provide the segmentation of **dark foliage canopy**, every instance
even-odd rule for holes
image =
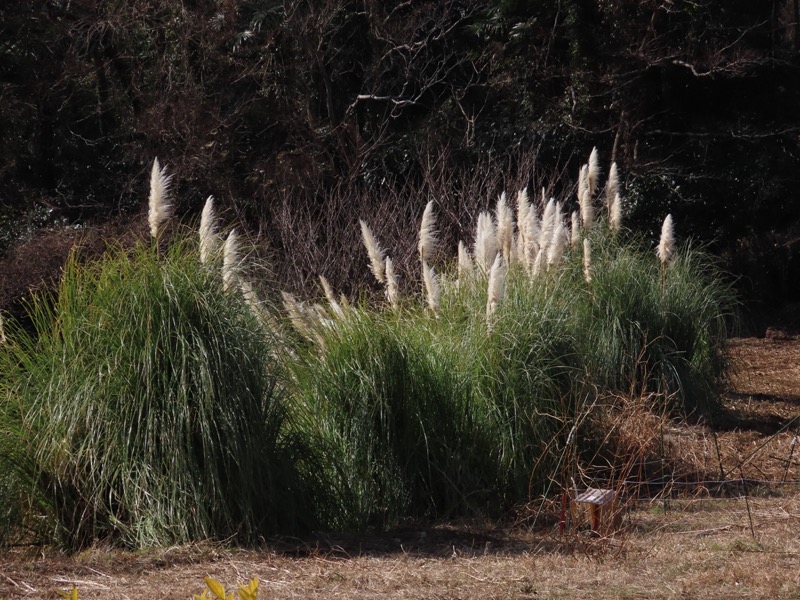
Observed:
[[[559,173],[564,197],[593,145],[621,166],[630,220],[655,233],[663,216],[672,212],[679,232],[710,242],[727,256],[745,295],[768,303],[800,300],[797,282],[800,259],[800,0],[696,0],[291,0],[12,0],[0,3],[0,241],[3,250],[41,226],[82,226],[141,213],[149,165],[156,155],[175,172],[180,213],[195,215],[207,195],[214,194],[234,217],[259,232],[279,254],[294,256],[277,269],[298,287],[307,286],[315,274],[326,271],[340,286],[355,286],[366,271],[361,264],[341,266],[341,250],[323,250],[334,238],[350,240],[360,211],[415,222],[425,204],[387,207],[410,189],[436,195],[442,214],[451,216],[453,236],[506,185],[549,185]],[[486,175],[482,185],[444,185],[477,172]],[[489,181],[495,169],[511,178]]]

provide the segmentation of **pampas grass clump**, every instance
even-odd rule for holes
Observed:
[[[522,502],[547,490],[563,457],[564,443],[583,443],[581,424],[593,410],[598,397],[634,394],[655,398],[657,404],[683,414],[714,411],[718,401],[717,384],[724,372],[721,348],[733,302],[712,263],[694,249],[672,250],[671,269],[662,269],[641,240],[618,234],[620,222],[592,222],[591,232],[577,221],[569,233],[562,204],[554,198],[536,207],[520,192],[516,215],[526,222],[515,224],[503,195],[497,203],[494,222],[487,211],[479,214],[473,247],[478,270],[463,240],[458,245],[456,267],[435,273],[428,261],[433,218],[427,207],[418,244],[424,291],[392,289],[394,297],[404,292],[403,310],[385,311],[365,304],[318,330],[319,340],[295,349],[301,361],[289,361],[296,403],[309,413],[301,428],[316,441],[309,445],[326,450],[314,462],[334,500],[326,520],[341,525],[394,524],[405,516],[454,515]],[[591,200],[600,168],[592,160],[583,170],[584,201]]]
[[[473,240],[458,242],[457,257],[448,263],[437,235],[433,201],[425,204],[416,245],[422,282],[403,290],[394,265],[364,219],[359,221],[370,269],[386,297],[374,305],[366,293],[356,303],[337,295],[322,276],[322,305],[270,289],[265,298],[283,298],[282,308],[260,300],[245,273],[235,231],[222,244],[210,197],[203,210],[198,243],[178,234],[171,245],[148,243],[127,251],[112,249],[97,263],[83,265],[73,257],[67,266],[57,296],[36,296],[30,308],[35,336],[9,324],[0,356],[0,535],[4,522],[52,527],[71,548],[103,538],[135,546],[178,543],[209,538],[253,541],[268,533],[310,524],[337,529],[395,525],[406,519],[497,513],[544,493],[563,475],[565,457],[589,440],[583,426],[599,399],[635,395],[678,414],[709,413],[719,407],[718,385],[725,372],[724,343],[734,298],[714,262],[689,244],[676,245],[671,215],[665,219],[657,250],[622,227],[621,195],[617,166],[612,164],[605,188],[606,212],[593,210],[601,172],[596,149],[581,170],[577,200],[542,197],[534,203],[520,190],[514,212],[502,193],[493,212],[480,212]],[[157,240],[169,213],[169,178],[155,161],[151,178],[150,232]],[[24,519],[25,514],[49,514],[50,520]]]
[[[8,347],[12,359],[3,362],[3,396],[16,398],[40,497],[46,498],[61,541],[70,547],[80,547],[103,538],[135,547],[181,543],[206,538],[251,540],[291,523],[297,502],[282,501],[293,484],[290,448],[280,439],[285,413],[271,341],[241,295],[224,293],[216,275],[202,265],[197,252],[186,242],[175,241],[163,254],[147,244],[128,250],[111,248],[99,262],[83,265],[74,256],[67,262],[57,296],[37,295],[29,310],[37,331],[32,337],[19,329]]]

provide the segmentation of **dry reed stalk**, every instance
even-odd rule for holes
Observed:
[[[152,166],[150,184],[149,207],[148,219],[151,235],[154,239],[158,237],[159,232],[164,222],[172,216],[172,211],[173,207],[169,201],[170,188],[172,176],[166,175],[166,168],[161,168],[158,159],[155,158]]]
[[[223,252],[223,267],[222,271],[223,283],[223,288],[226,292],[234,287],[237,279],[240,257],[239,258],[238,236],[233,228],[226,239]]]
[[[216,236],[216,218],[213,203],[213,196],[209,196],[206,201],[202,212],[199,233],[199,242],[200,260],[202,264],[207,264],[211,259],[216,250],[217,241]]]
[[[395,274],[392,259],[387,257],[385,263],[386,289],[386,293],[387,299],[392,308],[398,308],[399,304],[399,287],[397,278]]]
[[[663,222],[660,240],[657,252],[657,255],[662,265],[666,265],[670,260],[674,254],[675,246],[673,224],[673,219],[669,213]]]
[[[491,267],[488,284],[487,304],[486,313],[487,324],[491,330],[497,308],[503,299],[505,288],[505,280],[507,268],[503,262],[502,254],[498,253]]]
[[[377,281],[383,285],[385,282],[385,264],[384,253],[368,225],[364,220],[359,220],[363,241],[367,250],[370,261],[370,268]]]
[[[2,315],[0,315],[0,344],[4,344],[7,340],[4,329],[4,321]]]
[[[434,271],[426,262],[422,262],[422,268],[423,278],[426,291],[428,305],[435,316],[438,316],[439,310],[440,296],[441,292],[438,280]]]
[[[481,212],[478,217],[474,253],[476,262],[483,273],[488,273],[490,269],[498,250],[497,238],[494,225],[490,215],[485,212]]]
[[[419,234],[419,239],[418,248],[421,261],[429,261],[434,252],[437,242],[435,227],[435,219],[433,213],[433,202],[431,199],[427,204],[423,214]]]

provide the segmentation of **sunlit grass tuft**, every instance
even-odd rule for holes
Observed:
[[[32,337],[20,332],[9,350],[16,368],[3,373],[4,393],[19,406],[23,437],[32,449],[39,492],[47,497],[67,545],[75,547],[108,537],[135,546],[161,545],[206,538],[252,540],[280,524],[285,528],[298,504],[282,501],[291,485],[291,457],[279,438],[285,413],[273,356],[274,342],[236,289],[224,293],[220,274],[202,265],[194,248],[177,240],[161,257],[153,245],[141,245],[129,251],[113,248],[98,262],[82,266],[74,257],[67,263],[57,296],[37,296],[29,309],[37,332]]]

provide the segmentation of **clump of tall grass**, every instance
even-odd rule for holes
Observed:
[[[568,200],[544,199],[540,206],[530,202],[525,189],[517,195],[517,223],[503,193],[493,215],[485,211],[478,216],[472,255],[463,241],[458,244],[457,261],[436,263],[434,204],[428,203],[423,214],[418,245],[423,283],[421,291],[387,289],[393,311],[365,304],[340,313],[317,306],[326,316],[305,322],[304,338],[292,367],[295,396],[309,415],[297,425],[316,440],[311,447],[326,448],[321,465],[339,508],[332,521],[352,525],[391,522],[402,517],[470,511],[482,504],[519,502],[545,490],[564,460],[566,444],[579,442],[580,425],[601,396],[648,394],[684,414],[713,411],[718,405],[718,383],[724,372],[723,348],[727,320],[733,313],[732,295],[712,261],[689,245],[676,249],[671,219],[667,219],[657,259],[641,240],[622,228],[623,208],[616,164],[611,167],[605,189],[606,211],[596,213],[600,172],[596,150],[580,173],[577,209],[568,224],[565,212]],[[364,219],[360,222],[373,273],[382,284],[389,260]]]
[[[67,263],[57,294],[36,296],[29,310],[37,332],[32,336],[20,331],[7,345],[8,357],[2,377],[4,398],[14,398],[36,470],[38,491],[48,499],[67,545],[74,547],[107,537],[134,546],[161,545],[207,538],[252,539],[292,522],[297,502],[282,501],[292,484],[290,449],[283,444],[280,434],[285,414],[273,353],[275,345],[237,289],[225,291],[218,271],[202,264],[195,245],[176,239],[164,253],[151,244],[142,244],[130,250],[111,248],[99,262],[83,265],[73,256]]]
[[[11,544],[31,542],[50,539],[54,522],[40,517],[50,513],[51,506],[48,497],[37,487],[38,473],[21,415],[22,406],[6,394],[0,399],[0,547]],[[9,353],[1,352],[0,359],[4,363],[0,371],[7,374],[18,367],[5,361],[10,358]]]
[[[174,543],[209,537],[254,540],[273,530],[287,531],[301,521],[340,529],[390,525],[409,518],[493,512],[545,492],[560,473],[599,397],[627,395],[647,397],[684,415],[718,408],[717,386],[725,368],[723,348],[733,297],[712,260],[688,244],[678,245],[671,216],[665,220],[657,251],[623,227],[624,207],[616,164],[601,192],[597,151],[580,170],[576,198],[530,200],[527,189],[518,192],[516,212],[502,193],[493,210],[479,213],[473,241],[459,241],[456,261],[443,260],[434,202],[427,202],[419,224],[417,289],[402,289],[394,263],[365,220],[359,221],[373,276],[385,289],[385,299],[351,303],[320,277],[324,301],[310,304],[283,292],[284,315],[258,299],[244,269],[237,234],[231,231],[223,243],[210,197],[203,211],[198,244],[177,232],[169,246],[159,238],[169,214],[168,177],[156,162],[151,179],[151,240],[132,249],[111,249],[100,261],[86,265],[71,257],[56,295],[36,295],[29,310],[36,332],[31,335],[12,325],[0,345],[0,460],[12,468],[0,477],[0,520],[19,525],[23,512],[48,514],[69,546],[109,537],[134,546]],[[603,194],[605,211],[594,206]]]
[[[413,330],[407,329],[411,322],[392,311],[379,312],[353,307],[342,322],[321,331],[321,345],[304,349],[291,364],[294,375],[294,425],[315,453],[306,457],[306,473],[315,472],[320,478],[320,489],[327,489],[329,496],[323,507],[323,521],[333,528],[362,528],[368,525],[386,526],[410,515],[442,515],[469,501],[469,494],[487,487],[480,477],[488,470],[470,462],[475,456],[467,444],[483,447],[486,454],[477,458],[488,460],[488,448],[480,442],[483,434],[470,410],[468,389],[455,366],[455,356],[438,350],[430,336],[419,324],[434,318],[430,313],[421,312]]]
[[[490,323],[473,317],[487,302],[472,286],[453,287],[451,281],[442,291],[443,304],[438,314],[421,305],[407,305],[399,310],[376,311],[368,307],[350,307],[343,318],[332,319],[305,343],[301,343],[288,363],[293,375],[293,425],[310,447],[305,472],[320,477],[318,487],[329,491],[326,502],[315,501],[329,511],[321,517],[330,527],[361,528],[369,525],[388,526],[409,517],[438,517],[493,512],[528,498],[529,493],[542,491],[549,471],[556,464],[559,446],[542,442],[553,439],[567,425],[555,415],[563,413],[561,390],[570,386],[569,346],[560,334],[566,314],[564,307],[549,302],[544,295],[515,299],[514,309],[505,304]]]
[[[718,410],[720,386],[725,374],[724,346],[735,311],[735,302],[731,289],[710,257],[688,244],[677,250],[670,250],[669,263],[658,262],[640,241],[630,239],[624,244],[600,235],[592,237],[590,282],[586,283],[586,269],[583,265],[584,282],[580,282],[581,266],[577,261],[570,267],[573,290],[572,324],[585,376],[601,390],[634,396],[652,393],[671,409],[685,415],[707,414]]]

